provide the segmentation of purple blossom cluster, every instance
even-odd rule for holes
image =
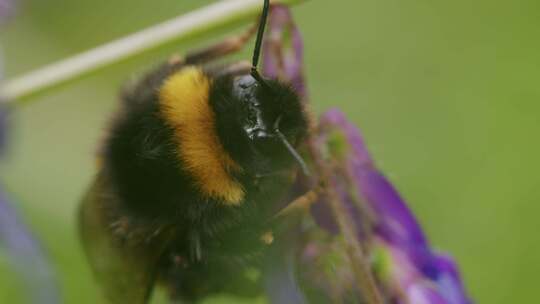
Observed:
[[[414,216],[395,188],[376,167],[357,128],[346,119],[344,114],[336,109],[324,113],[319,121],[322,132],[320,136],[325,138],[326,142],[339,147],[339,151],[332,153],[331,158],[336,161],[339,174],[344,174],[349,177],[346,186],[340,189],[343,204],[346,204],[353,213],[362,212],[362,209],[352,207],[351,196],[360,198],[372,215],[373,219],[366,232],[357,234],[361,241],[368,244],[374,275],[379,280],[381,290],[390,303],[403,304],[409,303],[426,304],[472,304],[466,293],[455,263],[449,256],[435,252],[431,247]],[[369,217],[357,215],[352,218],[366,221]],[[357,226],[364,224],[354,221]]]

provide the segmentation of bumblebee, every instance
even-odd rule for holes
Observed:
[[[215,292],[244,293],[253,282],[243,273],[248,265],[254,265],[272,238],[268,233],[268,220],[274,214],[276,202],[283,198],[293,181],[298,168],[307,169],[297,150],[307,136],[308,120],[299,97],[291,86],[276,79],[268,79],[259,73],[257,67],[270,1],[265,0],[257,32],[251,67],[237,64],[215,69],[207,64],[211,59],[238,50],[256,30],[231,38],[204,50],[164,63],[122,93],[120,108],[112,122],[102,148],[102,166],[81,204],[79,228],[85,252],[107,298],[113,303],[148,303],[155,285],[160,284],[166,288],[173,300],[193,302]]]

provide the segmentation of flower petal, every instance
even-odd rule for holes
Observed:
[[[445,300],[434,288],[424,282],[420,282],[422,283],[412,285],[407,288],[406,294],[408,299],[403,303],[426,304],[451,304]]]
[[[473,302],[468,297],[459,274],[458,267],[452,258],[446,255],[441,254],[436,256],[433,262],[434,267],[437,269],[437,275],[434,279],[438,286],[440,292],[446,300],[448,304],[469,304]]]

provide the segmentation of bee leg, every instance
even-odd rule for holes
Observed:
[[[184,56],[177,54],[171,56],[168,61],[151,72],[141,81],[139,85],[128,83],[121,91],[122,100],[129,101],[127,102],[145,99],[140,96],[145,96],[148,94],[154,94],[156,88],[161,85],[164,75],[167,75],[188,65],[202,65],[213,60],[238,51],[246,44],[256,31],[257,27],[252,25],[248,30],[241,34],[229,37],[215,44],[200,50],[191,52]],[[207,69],[211,74],[231,74],[238,75],[247,73],[252,66],[247,67],[248,62],[240,62],[240,63],[227,66],[216,67]]]
[[[174,65],[178,65],[179,63],[193,65],[203,64],[224,56],[241,50],[257,30],[257,26],[252,26],[245,32],[241,34],[232,36],[225,39],[224,40],[205,48],[191,52],[184,56],[174,55],[169,59],[169,64]]]
[[[227,65],[223,65],[209,66],[204,68],[205,72],[216,77],[231,75],[232,76],[249,74],[251,68],[251,64],[247,61],[241,61]]]
[[[305,212],[308,211],[311,205],[316,202],[320,195],[323,187],[318,187],[311,190],[297,198],[286,206],[286,207],[279,211],[273,218],[274,220],[282,217],[301,212]]]

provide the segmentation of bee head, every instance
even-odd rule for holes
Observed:
[[[279,170],[291,165],[295,160],[300,163],[302,169],[306,170],[305,165],[294,148],[303,141],[307,133],[307,119],[299,98],[291,87],[276,80],[267,79],[262,83],[249,75],[233,77],[225,77],[217,79],[213,86],[210,96],[210,101],[216,115],[216,132],[223,146],[243,168],[256,174],[261,174]]]
[[[277,171],[288,166],[291,160],[295,160],[307,175],[307,166],[294,147],[304,138],[307,132],[307,120],[301,104],[300,99],[291,86],[272,79],[265,79],[259,72],[257,68],[260,56],[266,21],[269,13],[270,1],[265,0],[259,24],[252,60],[251,73],[247,75],[218,77],[210,93],[210,101],[216,114],[216,121],[217,133],[224,147],[243,168],[256,174],[262,174]]]

